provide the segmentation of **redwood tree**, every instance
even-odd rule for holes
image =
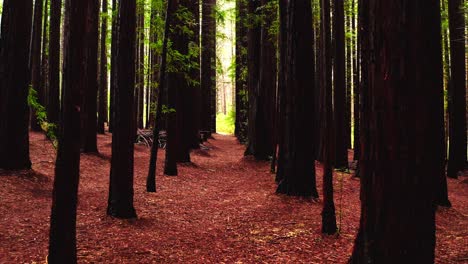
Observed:
[[[61,16],[62,4],[62,0],[51,0],[49,39],[49,91],[47,109],[48,116],[48,120],[53,123],[57,123],[59,119],[60,105],[60,35]]]
[[[466,55],[465,50],[465,21],[464,13],[462,9],[463,0],[448,0],[449,14],[450,42],[451,68],[451,79],[449,87],[449,159],[447,173],[449,177],[456,178],[459,171],[463,171],[467,163],[467,143],[466,104],[466,70],[465,59]]]
[[[64,69],[63,106],[61,119],[58,150],[56,163],[52,202],[52,208],[50,229],[48,263],[77,263],[76,240],[76,211],[77,207],[80,164],[80,110],[82,94],[87,82],[84,77],[86,70],[85,57],[86,51],[83,38],[86,28],[87,13],[89,1],[67,0],[65,10],[66,19],[65,26],[65,43]]]
[[[43,16],[43,12],[44,0],[35,0],[34,7],[34,12],[32,33],[31,46],[31,54],[30,58],[31,70],[31,82],[32,88],[36,90],[38,98],[38,102],[43,105],[44,103],[44,92],[43,88],[41,84],[41,52]],[[32,109],[31,114],[31,129],[34,131],[41,131],[41,128],[36,117],[36,112]]]
[[[31,165],[29,154],[29,136],[28,132],[29,118],[29,109],[27,103],[28,88],[30,79],[29,57],[31,33],[32,4],[32,0],[4,0],[3,5],[1,25],[0,58],[0,168],[7,169],[29,169]]]
[[[120,23],[118,37],[118,42],[116,62],[116,75],[115,106],[114,131],[112,137],[112,153],[109,194],[107,214],[119,218],[133,218],[137,216],[133,205],[134,152],[134,140],[135,132],[132,125],[134,121],[133,107],[134,101],[135,71],[135,49],[136,27],[136,4],[134,0],[121,0],[119,3],[119,17]]]
[[[107,55],[107,25],[108,17],[107,19],[108,11],[108,0],[102,0],[101,32],[100,47],[100,59],[99,97],[98,122],[97,129],[98,133],[105,134],[105,123],[107,120],[107,115],[108,107],[107,109],[108,101],[108,83],[107,78],[108,78]]]
[[[314,143],[315,128],[311,118],[314,114],[313,99],[315,84],[313,75],[309,71],[314,61],[312,22],[312,11],[310,1],[292,0],[288,1],[284,0],[280,2],[281,39],[280,53],[285,54],[280,56],[280,67],[283,71],[285,84],[280,86],[281,103],[280,108],[280,125],[279,154],[277,176],[279,184],[276,192],[289,195],[318,197],[315,178]]]
[[[412,0],[396,1],[378,0],[368,2],[368,9],[364,10],[369,32],[366,36],[369,46],[368,75],[369,85],[362,93],[362,105],[363,109],[361,133],[361,214],[360,227],[350,263],[433,263],[435,243],[435,209],[434,204],[437,180],[443,167],[443,117],[440,107],[443,101],[442,82],[442,60],[440,34],[440,2],[436,0]]]

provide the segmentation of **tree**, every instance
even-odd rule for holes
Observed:
[[[31,72],[28,64],[29,60],[32,16],[32,0],[4,0],[1,24],[0,59],[0,168],[14,170],[27,169],[31,169],[31,163],[29,155],[29,137],[28,133],[29,115],[27,100]]]
[[[395,1],[378,0],[369,2],[363,11],[364,24],[370,34],[365,34],[369,48],[366,52],[370,58],[364,62],[368,68],[368,87],[362,90],[361,148],[361,217],[359,231],[350,263],[433,263],[435,243],[435,203],[436,183],[443,165],[443,120],[440,109],[442,102],[442,61],[440,32],[440,1],[415,0]]]
[[[82,104],[82,128],[83,132],[82,137],[82,150],[86,153],[98,153],[97,144],[97,106],[98,84],[98,54],[99,32],[98,33],[99,25],[99,1],[90,1],[88,8],[88,15],[86,31],[86,46],[87,50],[86,57],[87,71],[85,77],[87,81],[87,84],[85,88],[83,101]]]
[[[135,50],[136,28],[136,4],[134,0],[121,0],[119,4],[119,25],[118,42],[116,62],[116,75],[115,106],[114,130],[112,137],[112,153],[110,177],[109,198],[108,203],[107,214],[119,218],[136,218],[136,213],[133,204],[134,148],[134,140],[135,132],[132,125],[134,121],[133,109],[134,105],[135,67],[135,52],[128,52]]]
[[[314,115],[313,97],[315,85],[313,74],[310,74],[309,69],[313,67],[313,41],[311,5],[310,1],[291,0],[289,1],[280,1],[280,26],[281,30],[280,51],[280,68],[284,75],[284,84],[280,84],[279,92],[281,100],[280,109],[279,157],[278,161],[277,178],[280,181],[276,192],[289,195],[318,197],[315,180],[314,143],[315,128],[309,117]]]
[[[247,114],[248,110],[247,85],[246,81],[247,77],[247,5],[245,0],[236,0],[236,49],[236,58],[235,81],[235,89],[236,93],[235,97],[236,105],[235,134],[240,142],[245,142],[247,137]]]
[[[85,35],[88,6],[91,1],[66,0],[65,13],[65,43],[64,66],[63,107],[61,117],[59,141],[55,171],[52,204],[49,245],[48,263],[77,263],[76,240],[76,214],[78,193],[80,162],[80,110],[82,95],[86,82],[84,76],[86,72],[86,50],[83,36]]]
[[[348,168],[348,150],[346,137],[349,136],[346,131],[346,94],[345,71],[345,45],[344,18],[344,5],[343,0],[334,0],[333,31],[335,41],[334,64],[333,63],[334,69],[333,77],[334,81],[333,104],[334,108],[333,112],[334,114],[335,142],[335,166],[338,168]]]
[[[51,0],[51,7],[49,38],[49,97],[47,106],[48,120],[53,123],[58,123],[59,120],[60,104],[60,34],[61,15],[62,5],[62,0]]]
[[[449,128],[449,159],[447,173],[450,178],[457,178],[458,172],[463,170],[467,163],[467,140],[466,133],[467,129],[466,120],[466,86],[465,45],[464,41],[465,37],[465,22],[464,14],[461,8],[463,0],[448,0],[449,12],[450,43],[451,71],[451,79],[449,87],[449,117],[450,121]]]
[[[108,10],[108,0],[102,0],[101,32],[100,47],[100,63],[99,100],[99,109],[97,131],[101,134],[105,134],[105,122],[107,121],[108,101],[108,83],[107,79],[108,75],[107,64],[107,32]]]
[[[111,49],[111,60],[110,83],[110,88],[109,121],[109,132],[113,131],[115,111],[115,107],[114,106],[116,101],[115,97],[117,81],[117,52],[118,40],[119,20],[118,11],[120,2],[117,2],[117,0],[112,0],[112,16]]]
[[[35,0],[34,7],[34,13],[32,33],[31,46],[31,54],[30,58],[31,68],[31,82],[32,88],[37,91],[38,101],[42,106],[44,103],[43,96],[44,98],[44,91],[41,85],[41,50],[42,34],[43,16],[43,12],[44,0]],[[34,109],[31,113],[31,129],[34,131],[41,131],[41,128],[36,117]]]
[[[213,127],[213,116],[216,109],[216,85],[215,81],[216,75],[215,68],[216,70],[216,29],[215,12],[216,0],[202,0],[202,15],[201,38],[201,87],[202,93],[201,116],[201,129],[209,134],[209,135],[216,130],[216,126]]]

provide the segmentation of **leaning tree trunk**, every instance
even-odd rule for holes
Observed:
[[[368,74],[369,86],[363,91],[363,108],[361,136],[361,214],[360,227],[350,263],[433,263],[435,243],[435,209],[434,204],[437,180],[443,167],[443,117],[440,110],[443,96],[442,87],[442,60],[440,36],[440,7],[438,0],[412,0],[396,1],[378,0],[368,2],[369,8],[365,10],[366,22],[369,32],[366,36],[369,46]]]
[[[65,8],[65,43],[64,47],[67,51],[64,60],[64,66],[63,107],[61,119],[59,141],[55,172],[52,202],[52,208],[50,228],[48,263],[77,263],[76,240],[76,211],[77,207],[80,164],[80,110],[82,94],[86,85],[85,75],[86,69],[85,58],[86,50],[83,36],[85,35],[88,6],[92,1],[81,1],[67,0]]]
[[[314,145],[315,128],[310,118],[314,113],[313,99],[315,84],[313,75],[308,71],[313,67],[314,53],[313,48],[312,11],[310,1],[291,0],[280,2],[280,22],[287,25],[280,25],[282,38],[280,52],[280,67],[283,71],[284,77],[284,85],[280,84],[280,92],[281,99],[285,103],[281,103],[280,116],[281,123],[280,128],[280,144],[277,177],[280,181],[276,193],[299,196],[306,196],[318,197],[315,178]]]
[[[3,5],[1,27],[0,58],[0,168],[5,169],[31,169],[31,164],[29,153],[29,136],[28,132],[29,122],[29,108],[27,104],[28,88],[30,80],[30,69],[28,64],[29,60],[32,8],[32,0],[4,0]]]
[[[112,139],[112,153],[109,194],[107,214],[119,218],[136,218],[136,213],[133,204],[133,198],[134,192],[133,188],[134,168],[134,140],[135,132],[132,125],[134,121],[133,109],[134,99],[135,73],[135,53],[136,23],[136,4],[134,0],[121,0],[119,4],[119,17],[120,23],[118,37],[119,37],[117,50],[116,65],[115,115],[114,124],[114,129]]]

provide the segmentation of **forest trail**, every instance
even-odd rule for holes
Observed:
[[[310,200],[275,195],[274,175],[269,173],[269,162],[258,162],[243,157],[244,147],[232,136],[217,135],[206,144],[209,150],[197,150],[192,153],[192,164],[179,164],[179,177],[169,177],[162,175],[164,151],[160,151],[158,159],[157,193],[149,194],[144,190],[150,150],[144,146],[135,146],[135,206],[138,216],[137,220],[117,220],[106,216],[107,196],[109,180],[111,135],[98,135],[100,155],[82,155],[77,226],[77,237],[79,263],[241,263],[345,263],[350,255],[359,219],[359,181],[344,173],[335,174],[335,200],[338,222],[341,214],[341,234],[337,237],[322,236],[320,232],[322,203]],[[0,171],[0,200],[0,263],[19,263],[44,262],[47,252],[50,208],[55,156],[55,151],[41,133],[31,133],[31,155],[34,171],[10,175]],[[450,198],[454,208],[439,210],[437,221],[437,263],[459,263],[468,258],[467,249],[468,212],[466,176],[459,180],[448,179]],[[317,165],[318,188],[321,196],[322,169]]]

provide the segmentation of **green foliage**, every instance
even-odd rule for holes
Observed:
[[[166,105],[162,105],[162,114],[167,114],[176,113],[176,109],[172,108],[170,108]]]
[[[47,114],[45,107],[41,105],[38,101],[38,96],[37,91],[30,87],[27,100],[30,107],[34,110],[37,121],[41,128],[46,134],[47,138],[51,140],[56,149],[58,145],[57,130],[58,129],[57,125],[48,121]]]
[[[222,113],[218,113],[216,119],[216,128],[217,132],[228,134],[234,134],[235,126],[235,111],[231,109],[226,115]]]

